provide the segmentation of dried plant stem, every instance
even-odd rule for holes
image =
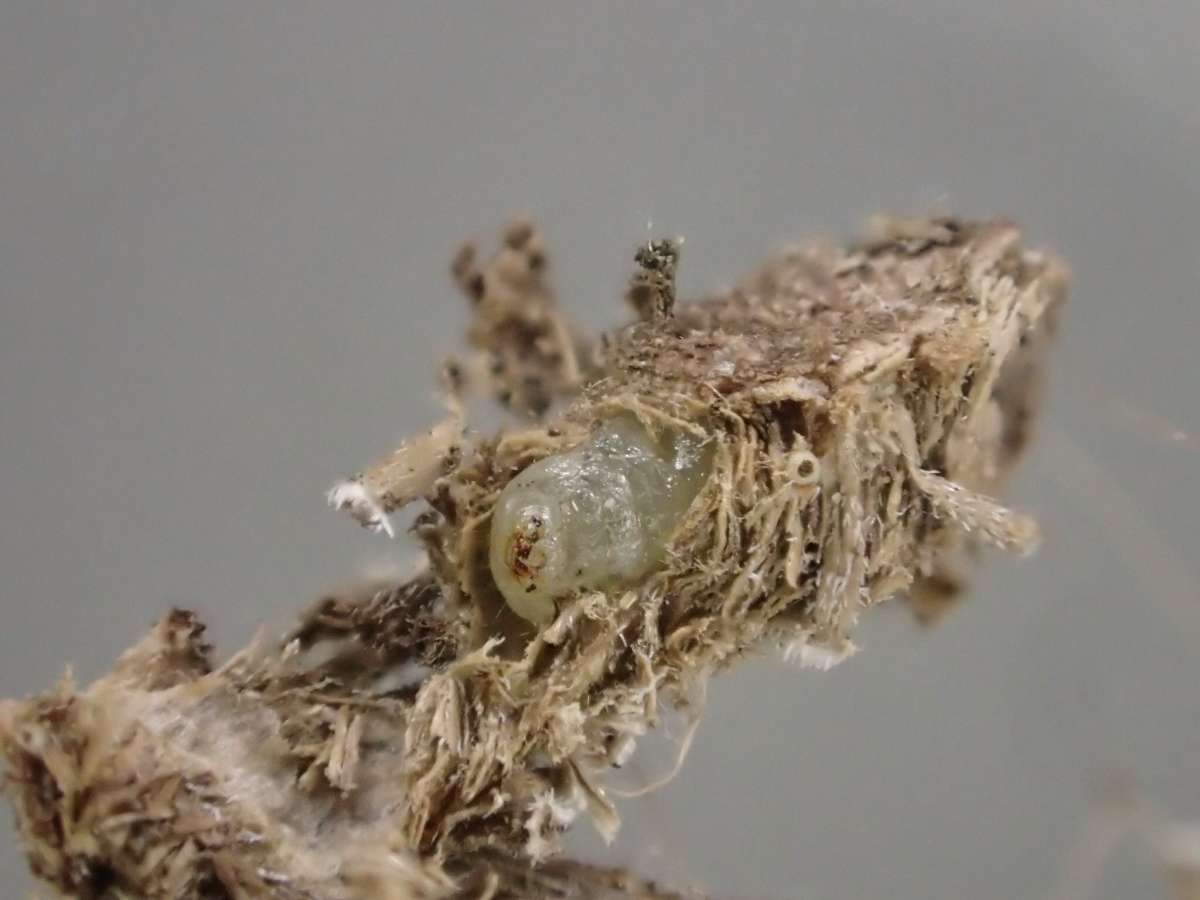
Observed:
[[[899,593],[927,620],[950,606],[971,549],[985,542],[1023,553],[1037,538],[1033,522],[994,501],[1028,437],[1044,339],[1064,294],[1065,272],[1054,260],[1021,248],[1015,227],[943,220],[880,222],[872,238],[845,248],[818,246],[782,252],[735,289],[696,303],[675,303],[676,242],[654,242],[640,252],[629,295],[642,319],[599,343],[580,338],[554,302],[542,240],[527,223],[510,227],[497,254],[483,266],[465,249],[452,269],[477,313],[469,337],[484,364],[448,365],[446,379],[456,393],[478,382],[526,420],[493,437],[466,442],[456,396],[446,422],[334,489],[330,499],[370,528],[391,533],[388,513],[410,501],[426,504],[413,529],[428,554],[427,570],[401,583],[374,584],[322,599],[280,645],[253,644],[216,670],[195,616],[175,611],[101,679],[83,690],[66,681],[48,694],[0,709],[0,739],[19,825],[34,873],[70,896],[356,900],[372,898],[667,896],[633,877],[553,859],[563,832],[581,814],[610,836],[620,823],[604,782],[668,705],[694,712],[709,674],[770,647],[823,669],[850,654],[852,627],[863,611]],[[553,621],[536,626],[510,610],[489,568],[489,522],[498,495],[526,466],[581,445],[601,422],[633,416],[651,433],[685,433],[703,442],[711,462],[701,489],[675,526],[662,565],[634,583],[557,597]]]

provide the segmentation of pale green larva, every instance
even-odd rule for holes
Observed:
[[[580,589],[606,590],[631,584],[662,562],[671,535],[703,485],[711,468],[711,449],[702,438],[676,429],[660,428],[653,434],[632,415],[622,415],[601,423],[586,442],[568,452],[546,458],[524,469],[501,493],[494,509],[490,540],[490,565],[494,580],[511,608],[525,619],[542,624],[555,616],[556,602]]]

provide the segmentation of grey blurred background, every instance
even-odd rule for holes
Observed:
[[[627,825],[611,849],[580,828],[575,851],[729,898],[1056,898],[1077,842],[1114,784],[1180,818],[1200,819],[1200,608],[1197,559],[1200,224],[1200,10],[1194,2],[434,4],[274,2],[0,2],[0,26],[0,695],[23,695],[48,687],[70,662],[80,680],[94,678],[172,603],[199,609],[224,653],[264,626],[276,631],[317,592],[362,571],[406,564],[413,548],[370,535],[323,507],[324,488],[436,418],[434,367],[455,346],[466,312],[447,275],[449,256],[464,236],[490,238],[512,213],[531,212],[545,228],[563,301],[589,327],[616,324],[632,246],[649,232],[686,236],[681,285],[693,294],[736,278],[779,242],[813,232],[847,233],[874,211],[1013,216],[1033,241],[1063,253],[1077,273],[1040,439],[1012,498],[1044,521],[1045,548],[1031,561],[989,558],[965,607],[934,631],[920,632],[898,606],[867,617],[857,657],[825,675],[761,661],[719,679],[685,771],[667,790],[623,805]],[[1153,897],[1163,889],[1151,852],[1133,840],[1113,855],[1091,897]],[[8,829],[0,835],[0,876],[14,898],[30,887]],[[670,766],[670,744],[649,745],[628,777],[651,778]]]

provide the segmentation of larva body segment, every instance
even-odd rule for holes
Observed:
[[[700,437],[665,427],[654,434],[628,413],[601,422],[584,443],[570,451],[548,457],[526,468],[502,490],[493,513],[490,543],[490,566],[497,585],[512,609],[527,620],[542,624],[554,616],[557,601],[581,589],[605,590],[631,584],[662,560],[671,534],[700,489],[710,469],[711,456]]]

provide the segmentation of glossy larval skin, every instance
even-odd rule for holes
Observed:
[[[648,574],[662,561],[672,534],[711,472],[711,447],[699,436],[663,427],[653,433],[630,414],[603,421],[582,445],[529,466],[506,486],[496,504],[491,528],[490,565],[494,580],[512,609],[527,620],[541,624],[554,617],[559,601],[579,590],[615,590]]]

